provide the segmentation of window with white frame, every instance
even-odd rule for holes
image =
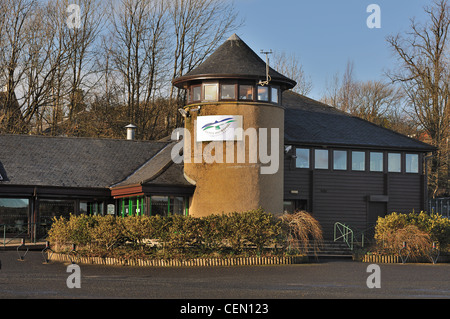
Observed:
[[[218,85],[216,84],[204,84],[204,100],[207,101],[217,101],[218,99]]]

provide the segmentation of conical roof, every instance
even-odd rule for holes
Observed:
[[[189,82],[194,80],[215,79],[237,79],[266,80],[266,62],[261,59],[248,45],[235,34],[230,37],[223,44],[200,65],[196,68],[184,75],[173,80],[174,85],[181,88],[185,88]],[[270,68],[269,73],[272,82],[279,84],[285,89],[290,89],[297,85],[295,81],[290,79],[276,71]]]

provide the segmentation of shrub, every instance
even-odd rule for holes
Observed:
[[[131,218],[122,218],[123,228],[123,234],[127,241],[131,242],[134,247],[142,247],[145,239],[148,239],[151,233],[150,224],[150,218],[146,216],[135,216]]]
[[[307,240],[311,236],[321,238],[318,223],[311,216],[304,212],[295,214],[290,217],[278,218],[259,209],[240,213],[233,213],[196,218],[188,216],[171,216],[167,217],[155,216],[129,216],[122,218],[108,215],[104,216],[71,215],[69,219],[61,217],[53,219],[53,224],[48,234],[48,239],[55,248],[75,243],[79,249],[85,248],[91,253],[95,250],[98,255],[118,255],[125,256],[149,254],[165,257],[176,255],[188,256],[228,252],[234,254],[261,254],[267,249],[277,248],[278,243],[286,244],[286,235],[296,240]],[[149,245],[150,241],[157,245]]]
[[[68,235],[69,233],[68,239],[74,244],[81,247],[89,245],[92,241],[90,230],[96,225],[96,221],[91,217],[87,215],[71,215],[71,217],[68,221],[67,225],[68,229]]]
[[[200,231],[200,219],[188,216],[182,216],[176,215],[168,217],[168,220],[170,224],[168,231],[168,247],[172,249],[175,252],[180,253],[184,253],[192,246],[198,244]]]
[[[266,213],[261,209],[257,209],[259,210],[250,211],[239,214],[242,219],[243,220],[241,224],[246,225],[245,234],[244,238],[249,242],[256,246],[257,253],[260,254],[262,253],[264,247],[269,246],[276,243],[282,229],[281,224],[281,220],[277,219],[271,214]]]
[[[204,217],[199,220],[200,224],[199,231],[200,242],[202,247],[205,251],[223,251],[227,246],[227,240],[231,234],[230,229],[228,222],[228,216],[223,214],[222,215],[218,215],[217,214]]]
[[[232,250],[233,251],[238,253],[242,252],[244,243],[246,238],[246,232],[249,225],[246,224],[244,219],[241,213],[234,212],[224,216],[225,228],[227,229],[226,233],[227,235],[226,240],[229,244]]]
[[[71,243],[69,238],[70,238],[69,230],[68,226],[68,220],[62,216],[58,218],[54,217],[52,220],[52,227],[49,229],[47,239],[51,244],[56,246],[56,249],[60,249],[67,245]]]
[[[423,212],[416,214],[418,213],[403,214],[393,213],[386,216],[384,218],[380,217],[378,218],[375,230],[375,238],[378,243],[382,243],[385,238],[387,233],[391,233],[405,228],[406,226],[411,225],[416,226],[419,230],[427,233],[432,241],[438,241],[443,248],[450,246],[450,220],[437,214],[433,214],[429,215]]]
[[[294,247],[300,249],[301,252],[306,253],[311,239],[314,243],[314,250],[317,251],[322,243],[323,241],[323,232],[321,227],[319,223],[312,215],[305,211],[299,211],[293,214],[285,214],[281,216],[281,220],[283,221],[284,231],[286,234],[286,240],[290,247]]]
[[[403,228],[398,229],[394,230],[388,230],[384,233],[383,248],[384,252],[388,254],[398,254],[403,245],[404,241],[406,243],[406,247],[409,252],[409,256],[414,259],[416,259],[421,256],[426,256],[429,252],[431,248],[432,242],[429,234],[424,231],[420,230],[417,226],[413,225],[408,225]]]
[[[103,217],[99,216],[91,217],[96,220],[95,226],[90,231],[90,235],[93,242],[102,247],[108,251],[112,250],[114,246],[115,246],[124,241],[124,231],[125,227],[124,223],[124,219],[118,218],[113,217],[115,216],[108,215]]]

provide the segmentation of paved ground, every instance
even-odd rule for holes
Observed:
[[[368,298],[372,299],[385,298],[439,298],[450,299],[450,264],[380,264],[380,278],[381,288],[368,289],[366,282],[371,273],[367,272],[368,264],[349,261],[325,261],[321,263],[281,266],[228,267],[206,268],[150,268],[80,265],[81,277],[81,288],[68,289],[66,281],[71,274],[67,272],[68,264],[56,263],[44,264],[41,252],[29,252],[23,261],[19,261],[17,251],[0,251],[0,299],[20,298],[97,299],[109,298],[168,299],[270,299],[333,298]]]

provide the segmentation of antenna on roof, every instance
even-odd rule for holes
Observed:
[[[261,54],[265,54],[266,56],[266,81],[262,81],[260,80],[258,84],[262,86],[267,85],[268,85],[271,80],[271,78],[269,74],[269,59],[268,55],[273,53],[272,50],[268,51],[265,51],[261,50]]]

